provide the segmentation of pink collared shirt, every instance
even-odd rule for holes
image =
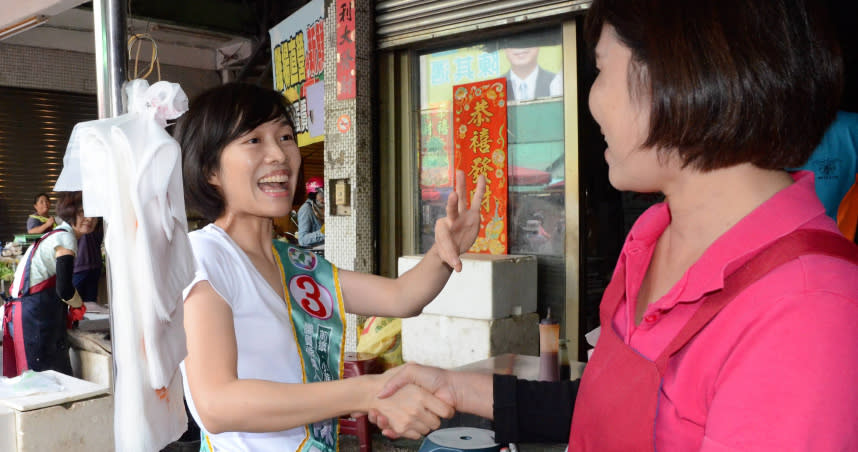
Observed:
[[[858,451],[858,266],[830,257],[813,255],[802,257],[771,272],[737,297],[694,339],[670,361],[662,382],[656,424],[656,451]],[[813,174],[803,171],[794,174],[795,183],[776,194],[716,240],[666,295],[648,307],[640,325],[634,325],[635,304],[627,301],[636,299],[656,242],[669,223],[670,213],[667,204],[654,205],[639,218],[628,235],[617,266],[625,265],[627,299],[622,302],[613,320],[613,327],[629,346],[653,361],[693,314],[704,294],[723,287],[724,277],[763,247],[798,228],[838,231],[814,193]]]

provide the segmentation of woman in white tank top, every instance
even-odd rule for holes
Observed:
[[[447,404],[419,387],[412,386],[385,400],[375,397],[392,372],[340,380],[344,311],[362,315],[404,317],[416,315],[440,292],[453,270],[461,270],[460,254],[468,250],[479,232],[479,201],[466,208],[464,173],[457,174],[457,188],[447,202],[447,217],[436,223],[436,242],[418,266],[396,279],[341,270],[314,255],[272,240],[272,219],[290,213],[301,161],[288,102],[277,92],[251,85],[228,84],[199,95],[178,123],[174,134],[182,149],[185,192],[187,207],[213,223],[190,234],[197,265],[197,276],[185,291],[184,309],[188,354],[182,365],[186,399],[203,433],[203,450],[281,451],[306,450],[337,450],[336,417],[373,410],[386,415],[396,433],[414,439],[438,427],[441,418],[454,414]],[[482,176],[472,200],[481,199],[486,187]]]

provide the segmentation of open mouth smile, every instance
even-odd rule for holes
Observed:
[[[284,194],[289,191],[289,176],[284,172],[277,172],[268,175],[258,180],[257,184],[261,191],[274,195]]]

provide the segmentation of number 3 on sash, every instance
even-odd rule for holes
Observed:
[[[312,316],[323,320],[330,318],[333,312],[333,303],[332,298],[327,289],[321,286],[310,276],[305,274],[301,274],[292,278],[289,284],[289,292],[294,296],[298,303],[306,312]]]

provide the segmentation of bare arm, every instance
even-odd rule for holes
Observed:
[[[450,276],[453,270],[461,271],[462,265],[459,256],[470,248],[479,232],[480,222],[480,202],[485,192],[485,178],[481,175],[469,209],[465,203],[465,177],[463,171],[457,171],[456,189],[448,198],[445,217],[437,220],[435,230],[435,243],[420,262],[413,268],[396,279],[341,270],[340,277],[345,307],[348,312],[363,315],[376,315],[392,317],[409,317],[419,314],[425,305],[432,301],[443,288]]]
[[[370,375],[328,382],[304,384],[290,384],[252,379],[239,379],[237,373],[237,348],[231,308],[207,282],[200,282],[191,289],[184,306],[188,353],[185,362],[188,381],[197,410],[206,429],[214,433],[229,431],[260,432],[280,431],[320,420],[373,409],[388,413],[397,419],[395,429],[410,437],[418,437],[439,425],[438,415],[452,416],[452,409],[424,390],[413,387],[399,400],[382,400],[375,396],[387,379],[382,375]]]
[[[33,227],[28,229],[28,234],[41,234],[51,230],[54,225],[54,221],[53,217],[49,217],[46,222],[38,226]]]

